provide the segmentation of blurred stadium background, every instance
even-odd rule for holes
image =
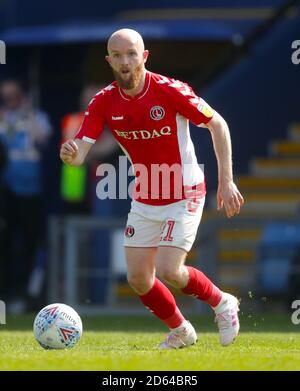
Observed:
[[[25,184],[19,199],[33,198],[32,213],[42,204],[36,240],[32,239],[31,251],[25,251],[26,232],[17,230],[30,220],[30,214],[23,214],[21,224],[13,213],[8,214],[7,193],[1,199],[0,298],[6,302],[9,313],[19,313],[36,309],[51,302],[64,302],[84,313],[112,313],[145,312],[127,284],[122,242],[122,234],[130,204],[129,200],[98,201],[94,192],[99,178],[95,174],[97,165],[102,162],[118,163],[119,150],[113,148],[108,133],[101,150],[101,141],[85,167],[74,170],[63,167],[59,159],[59,147],[62,140],[76,131],[84,103],[93,89],[112,82],[111,71],[104,60],[107,39],[112,32],[123,27],[133,28],[141,33],[150,52],[148,69],[188,82],[194,90],[222,114],[229,124],[233,146],[233,161],[235,177],[246,202],[240,216],[228,220],[224,214],[216,211],[217,168],[209,132],[190,126],[199,163],[204,163],[208,190],[206,208],[195,244],[187,260],[202,269],[224,289],[238,295],[244,303],[253,302],[257,311],[289,311],[293,300],[300,298],[300,119],[299,100],[300,66],[292,63],[292,42],[300,38],[300,8],[297,1],[270,0],[172,0],[136,0],[104,2],[93,0],[36,1],[0,0],[0,39],[6,43],[6,64],[0,65],[0,82],[10,79],[22,81],[31,110],[42,110],[47,115],[52,128],[36,162],[41,170],[39,189],[28,195]],[[175,293],[187,312],[201,313],[207,310],[200,303]],[[12,155],[4,141],[1,152],[3,163],[1,169],[4,176]],[[7,228],[13,224],[10,233],[11,240],[7,241]],[[1,192],[5,193],[7,185],[2,179]]]

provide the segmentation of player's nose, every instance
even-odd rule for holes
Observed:
[[[124,54],[121,58],[121,66],[122,68],[126,68],[128,67],[130,62],[129,60],[129,56],[125,55]]]

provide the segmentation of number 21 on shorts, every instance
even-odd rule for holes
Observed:
[[[175,220],[173,219],[168,219],[163,223],[161,231],[161,236],[160,240],[163,241],[165,241],[172,242],[173,240],[172,232],[174,228],[175,222]]]

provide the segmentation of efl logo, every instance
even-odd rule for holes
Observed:
[[[164,117],[165,113],[164,109],[160,106],[153,106],[150,111],[150,115],[153,120],[160,120]]]
[[[293,41],[291,46],[292,48],[293,49],[297,49],[292,53],[291,60],[294,65],[298,65],[300,62],[300,40],[295,40],[296,41]]]
[[[6,47],[5,42],[0,40],[0,64],[6,64]]]
[[[6,324],[6,309],[5,302],[1,300],[0,301],[0,324]]]

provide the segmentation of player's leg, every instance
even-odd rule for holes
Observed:
[[[204,301],[212,307],[216,307],[221,301],[222,293],[212,282],[206,275],[199,270],[191,266],[186,266],[185,263],[187,252],[187,250],[178,247],[166,246],[159,246],[156,261],[157,272],[162,278],[166,282],[185,293]]]
[[[154,248],[147,248],[125,247],[125,251],[127,266],[127,279],[129,284],[134,291],[137,295],[141,296],[147,293],[152,287],[154,283],[155,275],[155,257],[157,249],[153,247]]]
[[[174,297],[170,291],[160,280],[155,277],[155,258],[157,250],[156,248],[145,248],[125,247],[127,267],[127,273],[128,283],[137,294],[144,305],[171,329],[176,328],[182,324],[185,320],[183,316],[178,308]]]
[[[157,254],[156,266],[158,274],[167,282],[173,286],[179,289],[184,293],[206,302],[213,308],[216,314],[216,321],[218,324],[220,332],[220,341],[222,345],[227,345],[234,341],[239,331],[238,310],[238,300],[233,296],[223,292],[201,271],[191,266],[185,266],[186,255],[193,245],[202,214],[201,202],[198,209],[191,212],[183,202],[172,206],[168,212],[172,219],[168,218],[165,222]]]
[[[156,297],[155,298],[153,294],[153,301],[157,304],[157,308],[162,310],[162,303],[161,298],[166,295],[168,298],[169,306],[168,310],[169,314],[174,313],[169,318],[169,324],[170,332],[167,336],[165,340],[158,346],[162,349],[168,349],[181,348],[189,346],[194,344],[197,340],[197,335],[195,330],[189,321],[184,318],[181,314],[179,310],[176,305],[175,299],[167,287],[163,284],[157,279],[155,280],[159,282],[159,285],[163,288],[164,294]],[[172,253],[172,249],[173,250],[177,251],[181,249],[170,248]],[[171,271],[168,277],[172,278]],[[165,272],[161,273],[161,277],[164,277],[164,273]],[[166,313],[167,307],[164,311],[164,316]],[[160,248],[157,252],[162,250]],[[182,255],[180,252],[180,257]],[[178,253],[175,255],[179,255]]]
[[[170,330],[176,329],[184,323],[185,319],[178,308],[174,297],[170,291],[160,280],[155,277],[155,258],[158,244],[160,239],[161,223],[154,215],[152,219],[150,219],[152,210],[149,206],[138,205],[133,201],[131,210],[128,216],[127,226],[125,230],[124,241],[127,262],[128,276],[128,282],[139,297],[142,303],[155,315],[167,325]],[[172,347],[176,347],[187,346],[180,341],[172,339]]]
[[[239,332],[238,307],[238,302],[235,297],[227,293],[220,291],[204,273],[197,269],[191,266],[185,266],[186,251],[178,248],[163,246],[165,247],[159,247],[157,255],[157,269],[158,273],[166,282],[187,294],[204,301],[212,307],[216,315],[215,319],[218,325],[220,334],[220,343],[224,346],[228,345],[233,342]]]
[[[184,291],[184,293],[192,295],[206,302],[213,307],[217,306],[221,302],[222,293],[202,272],[191,266],[185,266],[186,255],[190,250],[194,242],[199,225],[201,220],[204,203],[204,198],[198,201],[196,207],[191,208],[188,200],[186,200],[170,205],[166,214],[166,218],[163,225],[156,259],[156,265],[158,274],[167,282],[173,286]]]
[[[189,266],[185,266],[185,263],[187,252],[184,248],[175,247],[163,245],[158,247],[156,262],[157,272],[160,277],[169,284],[183,292],[206,302],[212,306],[217,305],[221,301],[222,293],[203,273],[195,268]],[[176,230],[172,234],[175,241],[174,243],[176,246]]]

